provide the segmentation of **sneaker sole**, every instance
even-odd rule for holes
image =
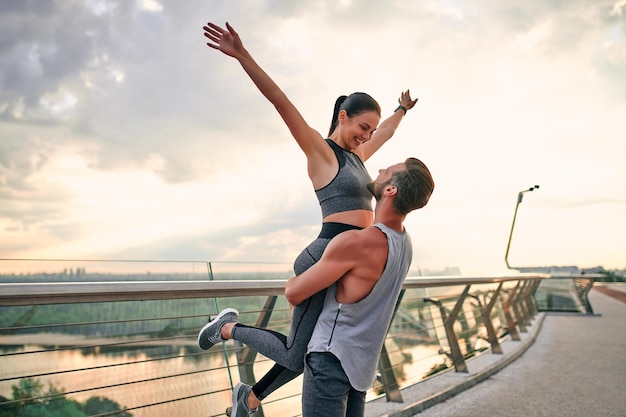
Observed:
[[[237,384],[236,384],[233,390],[231,397],[232,406],[230,409],[230,414],[226,414],[230,417],[236,417],[237,410],[238,406],[238,395],[241,390],[244,386],[239,383]],[[235,412],[234,416],[233,412]]]
[[[239,314],[237,310],[233,308],[227,308],[223,310],[213,319],[214,320],[209,321],[206,325],[202,327],[198,334],[198,337],[197,342],[201,349],[206,350],[210,349],[213,345],[213,344],[205,348],[204,349],[200,343],[201,343],[201,339],[203,332],[217,321],[219,321],[222,317],[226,315],[226,314],[233,313],[238,316]]]

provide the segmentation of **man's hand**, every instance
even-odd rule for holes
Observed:
[[[287,281],[285,288],[285,291],[293,285],[295,277],[290,277]],[[290,315],[293,319],[293,314],[295,305],[290,302],[289,303],[289,299],[288,302],[290,309]]]

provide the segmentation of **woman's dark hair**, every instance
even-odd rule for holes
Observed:
[[[360,92],[356,92],[347,96],[343,95],[337,98],[334,108],[330,127],[328,137],[330,137],[338,125],[338,115],[341,110],[345,110],[348,117],[353,117],[361,113],[369,111],[375,111],[380,117],[381,113],[381,110],[379,105],[374,98],[365,93]]]

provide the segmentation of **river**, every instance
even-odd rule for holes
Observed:
[[[235,355],[229,357],[230,368],[226,366],[225,357],[218,349],[199,353],[197,348],[164,346],[158,356],[152,349],[150,356],[140,350],[130,354],[126,351],[104,353],[92,350],[65,348],[60,346],[53,350],[24,354],[42,350],[41,346],[29,344],[20,346],[2,346],[0,358],[0,394],[10,399],[12,386],[18,383],[16,376],[31,376],[38,379],[47,388],[51,384],[67,393],[67,397],[82,402],[93,396],[106,397],[127,408],[134,417],[175,416],[212,416],[223,415],[226,406],[230,405],[231,385],[239,380]],[[415,346],[409,349],[399,349],[395,346],[387,346],[394,364],[403,362],[403,374],[408,383],[418,382],[434,363],[442,362],[435,346]],[[301,377],[269,396],[264,405],[265,414],[275,417],[299,416]],[[271,367],[272,363],[259,356],[254,369],[258,378]],[[47,340],[46,349],[54,345],[53,340]],[[146,404],[159,404],[150,407],[136,408]],[[128,381],[146,381],[138,384],[128,384]],[[368,399],[376,398],[375,393],[369,392]],[[182,398],[186,400],[171,401]]]

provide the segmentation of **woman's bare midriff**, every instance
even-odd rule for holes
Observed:
[[[341,212],[332,214],[324,218],[322,222],[334,222],[347,224],[356,226],[364,228],[373,225],[373,212],[368,210],[350,210],[352,211]]]

